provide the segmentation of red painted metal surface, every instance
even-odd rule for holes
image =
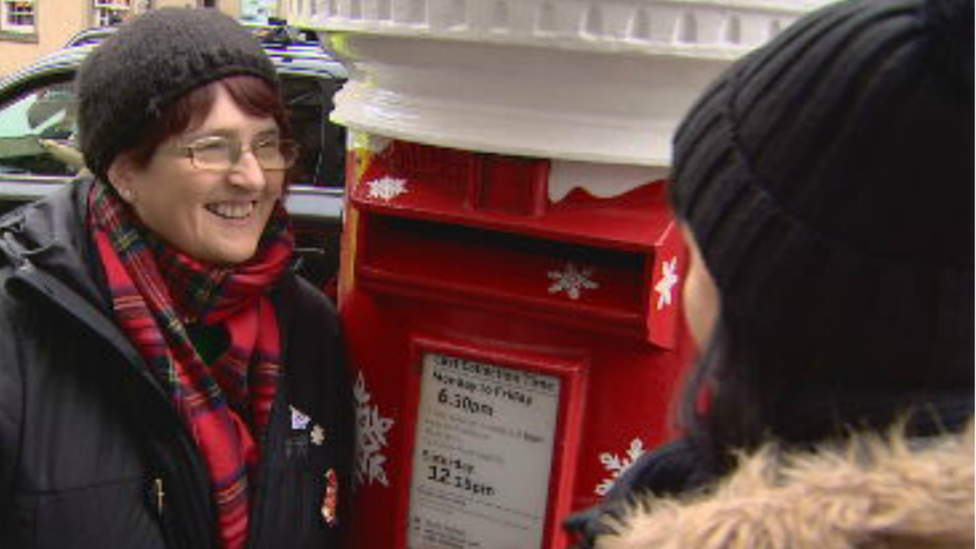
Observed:
[[[567,513],[596,503],[618,469],[639,449],[647,450],[669,438],[672,396],[693,351],[680,315],[680,283],[686,261],[677,228],[666,207],[665,182],[651,182],[614,198],[597,198],[578,188],[556,204],[547,198],[548,160],[505,157],[395,141],[383,150],[354,149],[349,153],[346,222],[339,288],[340,311],[348,339],[350,361],[356,377],[360,427],[366,435],[358,461],[360,477],[353,527],[358,549],[403,549],[407,547],[412,467],[416,445],[423,355],[434,353],[556,378],[560,387],[547,490],[541,548],[562,549],[569,544],[559,525]]]

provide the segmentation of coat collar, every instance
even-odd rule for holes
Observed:
[[[107,311],[109,306],[109,297],[105,291],[104,276],[86,227],[88,214],[86,203],[93,181],[90,177],[83,177],[63,186],[48,196],[11,212],[0,220],[0,257],[4,256],[14,267],[37,269],[56,279],[77,294],[100,309]]]
[[[972,420],[961,434],[948,434],[922,439],[910,439],[898,433],[885,437],[867,434],[855,435],[847,446],[824,446],[808,452],[781,452],[771,445],[741,459],[736,469],[713,489],[705,493],[674,498],[640,498],[622,520],[607,524],[616,534],[600,537],[596,549],[672,549],[692,547],[699,549],[810,549],[933,547],[972,547],[974,538],[974,444]]]

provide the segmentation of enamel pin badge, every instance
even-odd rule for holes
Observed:
[[[337,521],[337,516],[336,512],[338,496],[338,486],[337,477],[334,469],[330,468],[325,475],[326,482],[325,491],[321,508],[321,514],[326,524],[331,527],[336,525]]]

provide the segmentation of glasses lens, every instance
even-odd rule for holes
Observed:
[[[256,144],[253,148],[254,154],[262,168],[270,170],[280,170],[287,169],[293,166],[298,157],[298,149],[297,144],[290,140],[278,139],[273,139]]]
[[[222,171],[228,169],[232,166],[233,162],[230,142],[222,138],[207,138],[188,145],[193,163],[199,169]]]

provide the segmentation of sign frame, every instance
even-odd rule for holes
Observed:
[[[552,348],[531,348],[506,346],[496,341],[456,340],[412,333],[409,345],[410,365],[401,417],[404,439],[398,459],[402,467],[403,490],[397,496],[396,514],[397,534],[395,547],[408,548],[411,486],[413,482],[413,462],[416,446],[424,355],[432,353],[555,377],[560,385],[553,439],[542,543],[538,549],[543,549],[567,539],[560,526],[562,518],[571,512],[575,472],[580,446],[585,408],[585,392],[590,360],[588,354],[567,353],[563,350]]]

